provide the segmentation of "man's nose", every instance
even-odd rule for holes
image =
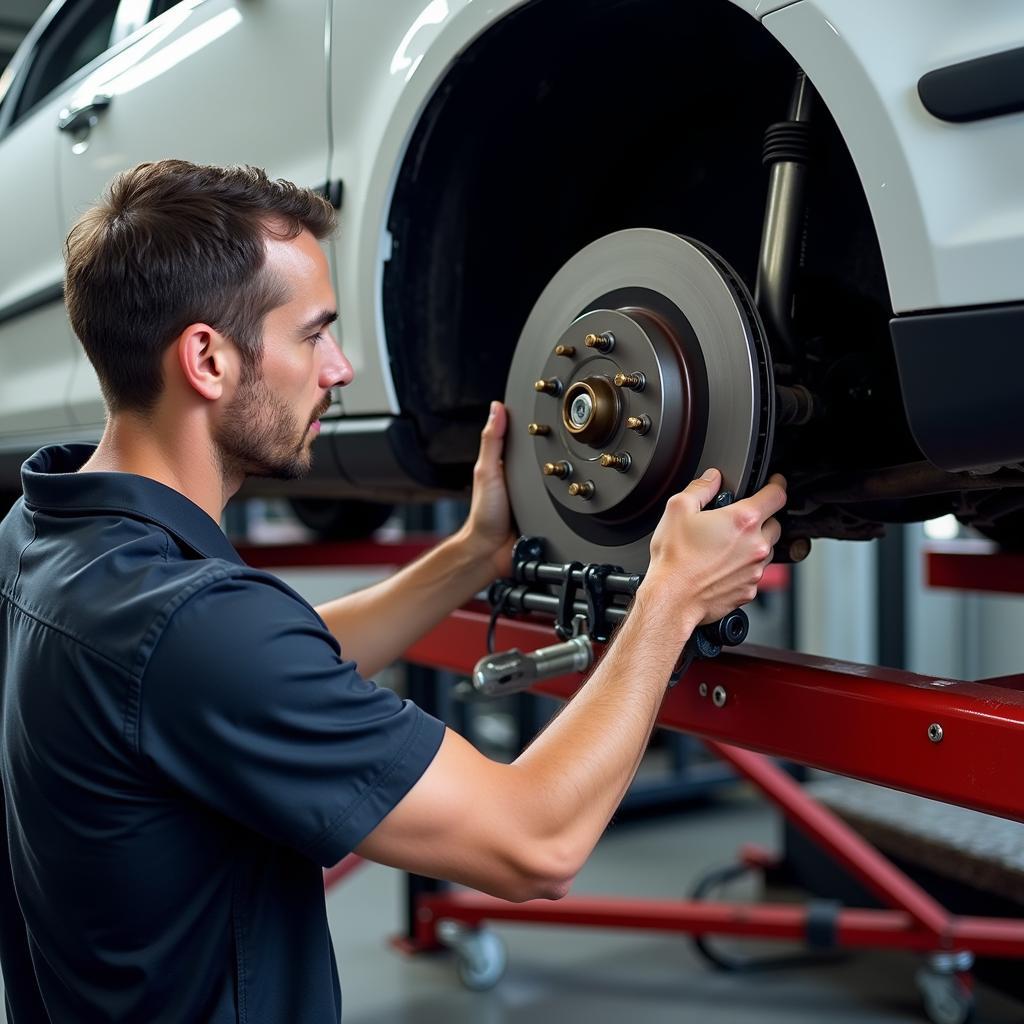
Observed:
[[[353,367],[341,349],[333,335],[329,334],[329,344],[323,346],[326,356],[320,367],[319,385],[325,389],[329,389],[336,386],[344,386],[350,383],[354,377]]]

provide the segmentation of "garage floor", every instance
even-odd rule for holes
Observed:
[[[769,1024],[870,1022],[877,1024],[923,1021],[914,980],[917,958],[907,954],[858,953],[836,963],[731,975],[714,972],[685,939],[651,934],[516,926],[495,928],[508,942],[510,968],[496,989],[479,995],[462,990],[447,955],[408,959],[385,947],[401,916],[401,879],[388,869],[370,866],[340,884],[327,899],[343,986],[346,1024],[614,1024],[678,1024],[682,1019],[707,1024]],[[667,820],[613,826],[578,879],[573,892],[680,898],[704,872],[727,861],[744,840],[776,845],[776,815],[739,787],[732,795]],[[1024,1005],[979,986],[977,1024],[1007,1024],[1024,1020]],[[756,895],[751,888],[734,890],[734,898]],[[762,943],[758,951],[780,950]]]

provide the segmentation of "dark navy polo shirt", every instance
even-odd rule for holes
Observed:
[[[359,675],[311,605],[273,575],[246,567],[211,517],[180,493],[132,473],[75,473],[92,453],[92,445],[66,445],[44,448],[22,466],[23,495],[0,525],[0,663],[2,799],[7,828],[0,840],[0,953],[11,1024],[86,1022],[336,1024],[341,1014],[340,990],[325,912],[321,870],[354,848],[408,792],[430,763],[441,742],[444,725]]]

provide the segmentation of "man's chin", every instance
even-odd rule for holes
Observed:
[[[300,479],[308,475],[312,467],[312,460],[308,452],[304,456],[299,456],[285,462],[270,463],[266,462],[252,463],[247,467],[245,476],[265,479],[292,480]]]

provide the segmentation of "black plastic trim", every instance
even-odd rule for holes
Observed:
[[[18,300],[0,308],[0,324],[12,319],[26,314],[54,302],[62,301],[64,292],[63,281],[44,287]]]
[[[342,179],[333,179],[315,186],[312,190],[326,199],[334,209],[340,210],[343,202],[344,187]]]
[[[949,122],[962,123],[1024,111],[1024,47],[984,56],[928,72],[918,82],[918,93],[924,106],[933,116]]]
[[[925,456],[938,467],[952,472],[1024,462],[1024,422],[1021,383],[1024,378],[1024,303],[897,317],[889,321],[908,421],[915,439]]]

